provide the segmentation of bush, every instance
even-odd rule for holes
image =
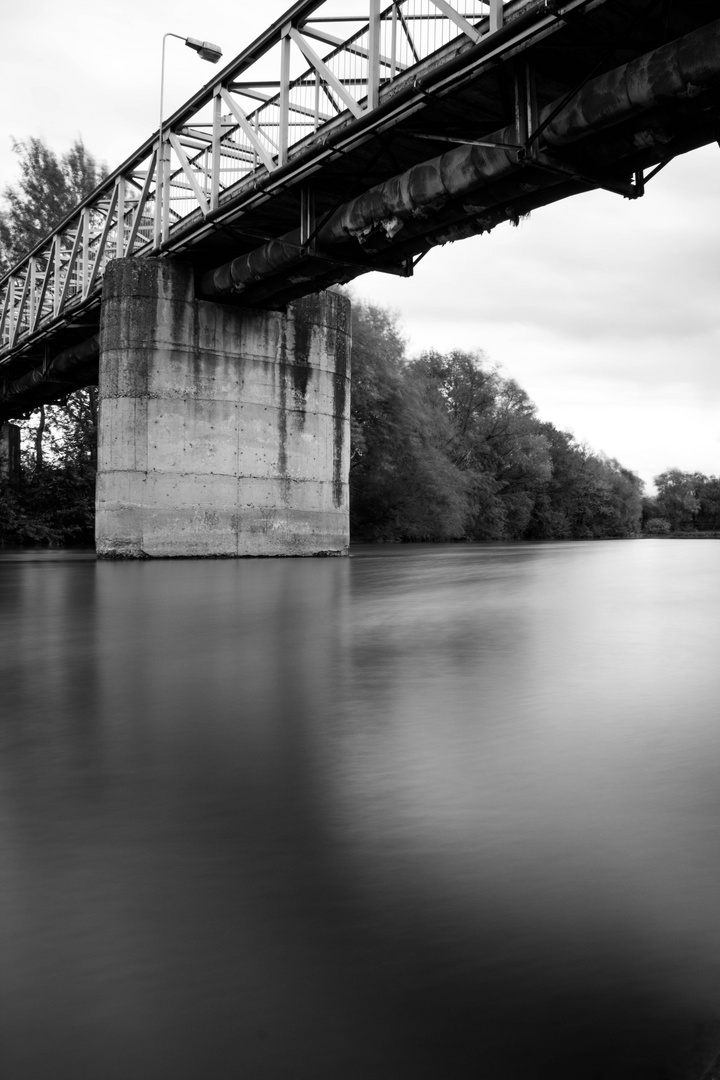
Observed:
[[[649,520],[645,523],[644,530],[645,534],[649,536],[668,536],[671,532],[671,524],[666,518],[660,517],[656,517]]]

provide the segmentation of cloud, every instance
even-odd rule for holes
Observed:
[[[429,253],[410,282],[374,274],[354,282],[356,295],[399,310],[413,349],[481,348],[528,391],[543,416],[633,468],[648,481],[669,466],[719,473],[718,434],[720,430],[720,266],[716,255],[720,244],[720,170],[714,146],[679,158],[658,175],[642,200],[630,202],[605,192],[592,193],[537,211],[517,229],[502,226],[491,234]]]
[[[591,193],[536,211],[517,230],[504,226],[487,235],[430,252],[410,281],[376,274],[355,280],[354,294],[399,311],[412,348],[482,349],[523,385],[545,417],[650,477],[670,466],[720,473],[720,267],[717,256],[720,245],[720,166],[715,145],[675,160],[650,183],[644,198],[633,203],[606,192]],[[102,5],[85,0],[37,0],[8,6],[0,39],[0,91],[5,102],[15,102],[22,86],[21,107],[0,113],[0,188],[17,174],[9,137],[44,136],[60,154],[81,134],[89,150],[112,168],[123,162],[158,126],[161,35],[169,31],[217,40],[229,60],[287,10],[287,0],[233,6],[209,0],[200,8],[188,0],[106,0]],[[166,75],[166,116],[196,91],[214,70],[176,42],[170,42]]]
[[[667,195],[638,213],[641,204],[630,204],[603,191],[535,212],[519,229],[501,227],[493,233],[429,254],[418,269],[413,295],[405,288],[402,305],[409,320],[419,313],[427,323],[431,315],[448,330],[464,324],[514,326],[550,331],[560,339],[611,339],[620,335],[633,342],[643,338],[672,336],[684,340],[705,335],[717,324],[718,266],[716,254],[720,240],[720,217],[710,199],[693,201],[693,212],[670,213]],[[699,154],[695,167],[702,171],[708,164]],[[393,301],[400,299],[396,286]],[[645,199],[653,199],[651,187]]]
[[[0,189],[17,175],[9,137],[43,136],[58,153],[63,153],[80,134],[89,150],[113,168],[122,163],[158,128],[162,36],[167,32],[190,35],[217,42],[229,61],[287,10],[287,0],[263,0],[263,4],[228,5],[220,0],[208,0],[200,6],[190,0],[102,0],[101,4],[90,0],[33,0],[24,4],[5,4],[3,8],[3,32],[0,36],[0,91],[5,107],[0,113]],[[194,94],[218,69],[201,61],[178,41],[169,41],[166,68],[166,116]]]
[[[673,337],[680,342],[705,341],[718,326],[720,218],[716,210],[720,187],[716,149],[695,153],[673,164],[650,185],[645,200],[631,203],[604,192],[591,193],[535,212],[520,228],[501,227],[491,234],[431,252],[418,268],[413,282],[398,282],[375,275],[356,281],[357,295],[381,298],[401,309],[412,334],[416,321],[423,326],[422,339],[430,335],[452,342],[499,328],[538,334],[549,333],[559,342],[576,342],[580,352],[592,341],[627,342],[626,353]],[[684,174],[669,178],[673,167]]]

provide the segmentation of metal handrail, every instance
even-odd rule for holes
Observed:
[[[500,29],[507,14],[531,6],[534,0],[394,0],[382,11],[379,0],[353,0],[354,6],[367,5],[361,16],[338,10],[338,0],[299,0],[177,111],[121,165],[0,280],[0,366],[22,345],[59,323],[99,293],[104,267],[114,257],[160,255],[177,234],[196,224],[198,228],[232,200],[263,185],[279,169],[284,171],[301,148],[320,142],[332,128],[374,112],[390,85],[412,78],[413,70],[440,51],[463,41],[473,44]],[[343,38],[337,32],[348,23],[352,31]]]

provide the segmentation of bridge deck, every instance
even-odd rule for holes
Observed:
[[[661,0],[469,0],[465,2],[400,0],[381,12],[378,0],[368,0],[365,16],[338,23],[338,0],[301,0],[165,125],[159,151],[157,133],[0,284],[0,420],[95,380],[96,353],[86,340],[98,329],[103,266],[119,255],[180,257],[195,265],[199,296],[255,307],[281,307],[290,300],[373,269],[410,275],[414,261],[435,245],[484,231],[544,204],[599,186],[632,198],[642,193],[648,171],[685,151],[715,140],[720,128],[720,70],[708,70],[701,85],[610,116],[601,104],[602,76],[652,53],[641,74],[676,61],[656,51],[705,27],[710,37],[717,15],[716,0],[686,0],[680,5]],[[605,80],[620,102],[627,88]],[[583,131],[570,130],[582,113]],[[549,138],[560,123],[565,134]]]

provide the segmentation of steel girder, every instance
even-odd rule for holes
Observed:
[[[279,171],[285,173],[296,150],[311,143],[320,146],[328,131],[347,121],[371,115],[378,107],[382,93],[407,72],[459,42],[474,42],[501,29],[506,14],[538,0],[395,0],[382,10],[380,0],[352,0],[350,11],[345,0],[300,0],[162,126],[162,140],[155,134],[0,282],[0,372],[34,340],[49,336],[98,300],[104,267],[115,257],[158,255],[170,249],[176,233],[201,227],[228,203],[260,189]]]
[[[582,105],[582,131],[600,127],[591,116],[601,83],[582,93],[608,43],[592,39],[610,33],[613,62],[601,62],[597,77],[607,81],[620,59],[634,60],[646,53],[644,24],[655,0],[397,0],[381,10],[380,0],[366,0],[363,15],[345,14],[351,0],[301,0],[162,126],[162,145],[155,134],[0,282],[0,420],[60,393],[50,379],[32,378],[32,399],[24,376],[33,368],[52,374],[52,359],[62,353],[62,386],[88,378],[91,365],[77,346],[97,329],[103,269],[113,257],[179,255],[195,262],[201,293],[218,295],[207,271],[239,252],[242,289],[220,287],[235,302],[271,306],[372,269],[409,274],[413,259],[434,245],[488,230],[506,218],[596,185],[631,196],[642,194],[645,169],[654,162],[652,144],[667,146],[667,157],[710,139],[682,126],[659,122],[652,108],[640,131],[610,122],[598,152],[575,156],[574,138],[558,137],[558,122]],[[480,167],[479,183],[418,202],[411,190],[406,215],[384,213],[407,175],[430,177],[434,160],[464,174],[466,161]],[[714,0],[689,0],[684,14],[674,15],[676,31],[696,30],[715,18]],[[472,192],[485,185],[482,161],[499,155],[505,164],[484,194]],[[635,184],[621,170],[604,174],[603,162],[627,161],[634,155]],[[432,159],[426,139],[456,143],[456,149]],[[657,44],[660,16],[646,24],[651,44]],[[648,154],[637,156],[638,138],[646,142]],[[372,203],[379,191],[381,214],[376,216]],[[402,225],[395,236],[392,216]]]

